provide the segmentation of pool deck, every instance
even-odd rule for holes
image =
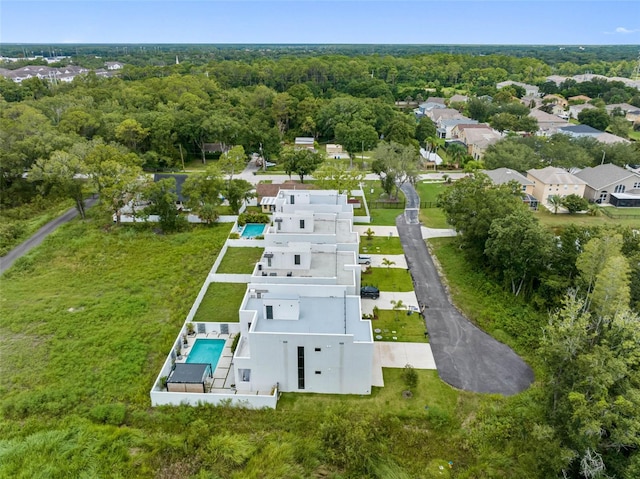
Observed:
[[[218,393],[228,393],[232,390],[231,386],[235,381],[235,376],[232,362],[233,358],[233,354],[231,350],[234,335],[224,334],[214,332],[206,334],[197,334],[193,336],[187,337],[188,345],[183,347],[183,353],[187,353],[180,359],[176,359],[176,363],[185,363],[189,353],[193,345],[197,339],[225,339],[225,344],[212,378],[207,385],[207,392]]]

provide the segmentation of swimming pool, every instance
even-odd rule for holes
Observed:
[[[226,341],[223,339],[196,339],[186,359],[186,363],[198,363],[211,364],[212,371],[215,371],[218,362],[223,350]]]
[[[262,235],[264,231],[266,225],[259,223],[247,223],[244,227],[241,234],[242,238],[253,238]]]

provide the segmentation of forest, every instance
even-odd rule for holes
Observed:
[[[521,172],[543,164],[567,168],[594,166],[605,160],[618,165],[640,164],[638,141],[611,145],[559,135],[538,138],[518,87],[496,88],[496,83],[510,79],[536,85],[547,93],[590,96],[600,112],[606,104],[625,103],[640,107],[640,92],[621,83],[598,80],[551,85],[546,76],[586,73],[630,77],[636,64],[636,47],[420,46],[266,46],[2,45],[1,54],[9,56],[55,49],[57,55],[69,55],[74,64],[100,69],[107,60],[126,64],[115,78],[101,78],[90,72],[67,83],[28,79],[19,84],[0,77],[0,205],[4,211],[0,237],[4,251],[24,236],[29,216],[57,202],[72,201],[84,217],[46,245],[38,260],[30,256],[4,276],[2,335],[11,336],[1,351],[16,371],[3,370],[1,411],[0,474],[9,477],[67,477],[84,474],[95,477],[305,477],[606,478],[634,479],[640,476],[640,319],[640,235],[630,224],[543,224],[524,205],[514,185],[495,187],[477,169],[507,167]],[[149,409],[147,394],[163,348],[183,319],[191,297],[228,233],[215,223],[224,194],[236,211],[252,186],[232,177],[255,151],[276,164],[279,171],[304,177],[317,171],[320,183],[344,174],[347,167],[380,175],[380,186],[391,198],[401,182],[413,182],[425,171],[417,150],[441,151],[447,168],[470,173],[466,178],[444,186],[436,209],[459,234],[455,241],[430,244],[453,285],[487,311],[471,319],[516,350],[535,369],[536,381],[530,389],[508,399],[451,390],[434,375],[420,373],[418,390],[426,403],[398,404],[391,394],[405,381],[400,371],[386,371],[387,388],[370,398],[285,397],[276,412],[207,407]],[[481,162],[438,139],[434,123],[395,102],[419,103],[431,97],[449,98],[455,94],[469,95],[470,101],[450,106],[501,131],[521,131],[492,145]],[[142,172],[191,170],[185,190],[206,224],[195,228],[177,223],[171,183],[140,184]],[[153,201],[149,212],[164,215],[161,235],[149,228],[129,228],[112,223],[120,208],[139,195]],[[352,160],[334,168],[319,155],[298,152],[290,147],[296,136],[312,136],[317,144],[342,143]],[[604,118],[608,131],[633,140],[636,128],[614,113]],[[71,313],[88,309],[86,326],[97,344],[81,339]],[[29,341],[52,343],[31,359],[20,352]],[[93,365],[84,375],[65,366],[69,360]],[[84,198],[96,194],[101,199],[93,211],[83,211]],[[34,360],[50,365],[35,378],[28,365]],[[32,319],[19,315],[27,303],[38,313]],[[212,142],[223,146],[227,153],[210,152]],[[154,336],[147,345],[137,337],[140,332]],[[374,158],[369,164],[357,159],[366,151]],[[9,69],[24,65],[27,60],[3,65]],[[67,350],[68,341],[77,341],[78,350]],[[87,286],[103,283],[97,294]],[[41,458],[30,458],[29,450],[39,451]],[[177,280],[168,285],[162,274]],[[158,258],[154,269],[146,259]]]

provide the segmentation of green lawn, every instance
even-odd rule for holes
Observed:
[[[600,213],[596,216],[592,216],[585,214],[570,214],[562,213],[554,214],[543,208],[533,214],[542,224],[552,228],[561,228],[569,224],[575,224],[584,226],[597,225],[613,225],[617,224],[635,227],[640,227],[640,219],[626,218],[614,219],[609,217],[604,214]]]
[[[246,284],[240,283],[211,283],[193,319],[194,322],[239,322],[238,311],[247,288]]]
[[[226,252],[218,268],[217,273],[242,274],[248,274],[252,273],[256,263],[258,262],[261,257],[264,250],[263,248],[255,247],[229,247]]]
[[[428,337],[424,334],[426,330],[425,322],[418,313],[414,312],[408,316],[406,310],[393,311],[387,310],[379,310],[377,319],[370,320],[375,340],[384,341],[413,342],[428,342]],[[376,338],[379,335],[383,337],[380,339]]]
[[[399,237],[395,236],[390,238],[388,237],[374,236],[369,240],[365,235],[361,235],[360,244],[360,253],[367,254],[386,254],[391,255],[400,254],[404,254],[404,252]]]
[[[362,273],[362,284],[373,285],[377,287],[382,291],[391,291],[404,292],[413,291],[413,285],[410,273],[406,269],[398,268],[388,268],[384,267],[380,268],[373,268],[369,267],[367,271]]]
[[[445,214],[443,210],[439,208],[424,208],[420,210],[420,221],[424,226],[432,228],[441,229],[447,229],[452,227],[447,223]]]
[[[404,209],[394,209],[379,208],[375,209],[370,209],[370,225],[387,226],[396,226],[396,217],[404,213]]]
[[[416,184],[415,188],[420,198],[420,202],[436,202],[439,194],[445,190],[449,185],[443,182],[430,182],[420,181]]]

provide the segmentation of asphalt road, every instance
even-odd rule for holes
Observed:
[[[28,239],[9,252],[5,256],[0,258],[0,274],[4,273],[4,271],[11,267],[16,260],[27,253],[32,249],[41,244],[45,238],[61,225],[75,218],[78,214],[76,207],[68,210],[62,215],[46,224],[37,231]],[[89,208],[95,204],[97,199],[92,198],[85,201],[85,208]]]
[[[416,297],[420,303],[426,306],[424,313],[431,346],[439,375],[446,383],[463,390],[486,393],[515,394],[527,388],[534,380],[533,370],[512,350],[475,326],[460,313],[450,302],[441,281],[421,233],[418,217],[419,198],[414,188],[410,185],[403,185],[402,189],[407,198],[407,211],[395,219],[399,235],[413,280]]]

